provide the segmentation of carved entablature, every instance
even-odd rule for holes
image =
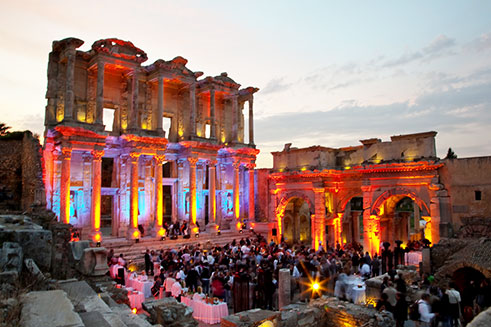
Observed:
[[[187,78],[189,82],[194,81],[204,73],[200,72],[194,72],[186,67],[188,60],[180,56],[178,56],[171,60],[167,61],[160,59],[156,60],[153,64],[150,65],[145,68],[146,72],[153,76],[152,74],[156,73],[160,73],[167,78],[174,79],[174,78],[178,79],[181,77]]]
[[[110,38],[108,39],[102,39],[97,41],[93,43],[92,47],[92,51],[96,53],[103,53],[110,56],[127,60],[134,61],[138,63],[143,63],[148,59],[147,54],[142,50],[136,47],[132,43],[128,41],[124,41],[114,38]]]

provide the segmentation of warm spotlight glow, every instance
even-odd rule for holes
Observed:
[[[136,308],[132,308],[132,310],[131,310],[133,314],[137,314],[137,309]]]
[[[132,234],[133,238],[135,239],[139,239],[140,235],[139,231],[137,230],[135,230]]]
[[[98,233],[94,234],[93,239],[95,243],[96,241],[96,243],[101,241],[101,237],[102,239],[100,232],[96,232]]]
[[[166,233],[166,230],[163,228],[162,228],[158,231],[158,235],[161,237],[164,237]]]
[[[315,282],[312,284],[312,288],[314,291],[318,291],[320,287],[319,283]]]
[[[138,269],[137,265],[133,263],[131,264],[127,267],[128,271],[133,272],[137,271]]]

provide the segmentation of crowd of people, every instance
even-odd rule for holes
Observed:
[[[285,268],[290,270],[292,283],[291,288],[291,297],[298,296],[297,300],[304,301],[315,295],[310,287],[313,280],[320,282],[323,293],[333,295],[335,280],[355,274],[365,279],[387,272],[387,276],[382,284],[381,296],[376,306],[377,310],[384,310],[393,314],[398,326],[403,326],[412,307],[417,306],[418,317],[413,319],[422,326],[442,322],[443,326],[455,326],[455,312],[463,312],[466,304],[454,287],[447,289],[437,288],[432,282],[432,278],[424,278],[417,305],[409,304],[406,296],[408,287],[402,277],[397,275],[395,269],[395,259],[388,260],[388,246],[384,244],[383,256],[372,256],[357,243],[324,247],[321,243],[317,250],[302,244],[288,245],[284,242],[277,244],[254,232],[249,236],[222,246],[185,245],[175,249],[161,250],[156,252],[147,250],[144,256],[146,274],[155,278],[152,291],[156,296],[162,286],[166,296],[179,296],[181,288],[204,297],[216,297],[226,302],[237,312],[255,308],[278,309],[276,292],[279,270]],[[479,302],[479,309],[489,306],[489,295],[482,294],[483,290],[489,291],[489,286],[483,284],[472,300]],[[179,290],[173,292],[173,284],[180,285]],[[457,300],[461,310],[453,309]],[[159,271],[154,271],[154,263],[158,263]]]

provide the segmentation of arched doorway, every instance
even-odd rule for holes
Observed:
[[[353,197],[346,205],[343,215],[342,226],[342,239],[343,243],[363,243],[363,199],[362,197]]]
[[[412,197],[407,194],[397,194],[387,197],[378,208],[378,215],[380,219],[380,236],[382,242],[388,242],[392,244],[397,240],[399,240],[406,244],[411,241],[420,240],[424,238],[431,239],[431,218],[427,208],[422,201],[415,201]]]
[[[481,286],[481,283],[485,280],[489,283],[485,276],[479,270],[466,266],[465,266],[456,270],[455,270],[452,276],[452,279],[456,285],[456,289],[461,293],[462,306],[472,306],[473,302],[475,298],[477,289]]]
[[[282,236],[285,242],[292,244],[295,242],[300,242],[304,244],[311,244],[311,224],[309,204],[302,198],[293,197],[295,198],[290,198],[285,207],[284,214],[282,221]]]

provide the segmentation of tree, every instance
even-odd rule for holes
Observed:
[[[453,151],[451,148],[449,148],[446,156],[445,159],[456,159],[457,157],[457,156]]]
[[[11,127],[6,125],[5,123],[1,123],[0,121],[0,136],[8,134],[7,133],[7,132]]]

